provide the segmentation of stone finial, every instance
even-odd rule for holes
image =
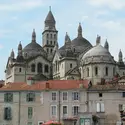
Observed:
[[[65,45],[67,42],[71,42],[71,40],[67,32],[66,31],[65,40]]]
[[[36,36],[35,29],[33,29],[32,36],[32,42],[36,42]]]
[[[82,30],[81,23],[79,23],[78,30],[78,37],[82,37]]]
[[[22,50],[22,45],[20,40],[18,47],[18,50]]]
[[[12,50],[10,56],[13,60],[15,56],[13,49]]]
[[[123,57],[121,49],[120,48],[119,55],[119,62],[123,62]]]
[[[109,52],[109,45],[107,39],[106,40],[104,45],[104,49],[105,47]]]
[[[100,44],[101,38],[101,36],[97,35],[96,41],[96,45]]]

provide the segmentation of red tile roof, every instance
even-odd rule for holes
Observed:
[[[89,81],[87,80],[52,80],[48,81],[45,81],[37,82],[31,85],[29,85],[26,83],[17,82],[13,83],[9,83],[0,88],[0,91],[21,91],[25,90],[23,91],[28,90],[38,90],[36,91],[41,90],[46,90],[48,88],[51,90],[65,90],[76,89],[80,88],[80,84],[83,84],[84,89],[85,88],[89,87],[88,86]]]

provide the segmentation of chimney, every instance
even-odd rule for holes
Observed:
[[[30,85],[34,84],[35,81],[34,81],[33,77],[28,77],[27,80],[27,84]]]
[[[49,90],[50,88],[50,83],[48,82],[46,82],[46,90]]]

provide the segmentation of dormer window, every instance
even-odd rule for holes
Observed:
[[[72,63],[70,63],[70,68],[72,68]]]

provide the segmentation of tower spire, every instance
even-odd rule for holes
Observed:
[[[109,52],[109,45],[107,39],[106,40],[104,45],[104,49],[105,47]]]
[[[51,6],[49,6],[49,11],[51,11]]]
[[[82,37],[82,30],[81,23],[79,23],[78,30],[78,37]]]
[[[13,49],[12,50],[10,55],[11,59],[14,59],[15,55]]]
[[[123,57],[121,49],[120,48],[119,55],[119,62],[123,62]]]
[[[35,29],[33,29],[32,36],[32,42],[36,42],[36,36]]]

